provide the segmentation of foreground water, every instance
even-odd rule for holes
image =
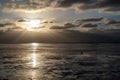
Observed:
[[[120,49],[120,44],[42,44],[33,43],[29,44],[0,44],[0,80],[119,80],[120,78]]]

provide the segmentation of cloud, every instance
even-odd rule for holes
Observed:
[[[107,19],[106,22],[106,24],[110,25],[115,24],[120,24],[120,21],[109,19]]]
[[[63,25],[65,26],[53,26],[49,28],[51,29],[66,29],[78,27],[81,25],[75,25],[71,23],[67,23],[65,24]]]
[[[85,11],[83,10],[95,9],[99,9],[99,10],[101,9],[105,11],[120,11],[120,0],[4,0],[0,1],[2,8],[9,10],[29,10],[27,11],[34,10],[38,10],[48,8],[55,8],[53,9],[58,8],[67,8],[72,7],[76,8],[80,10],[81,10]]]
[[[50,27],[50,29],[66,29],[66,27],[62,26],[54,26]]]
[[[38,30],[40,30],[42,28],[46,29],[50,28],[48,29],[56,31],[59,30],[76,30],[84,32],[88,32],[92,31],[95,32],[104,31],[110,29],[120,29],[120,22],[119,20],[115,20],[111,18],[106,19],[102,17],[98,17],[98,18],[93,17],[93,18],[80,19],[76,21],[79,23],[74,22],[74,19],[72,24],[72,22],[66,23],[62,25],[58,25],[54,22],[56,21],[46,20],[41,21],[40,25],[37,27],[33,29]],[[26,22],[30,20],[28,19],[26,19],[22,18],[24,19],[13,20],[15,21],[10,21],[6,23],[1,23],[0,25],[0,29],[7,30],[5,31],[9,30],[7,31],[18,30],[25,31],[27,29],[28,25],[23,22]]]
[[[18,26],[14,26],[16,27],[12,27],[11,29],[22,29],[22,27]]]
[[[78,20],[75,21],[77,22],[97,22],[103,20],[103,17],[99,17],[101,18],[90,18]]]
[[[80,27],[85,28],[93,28],[97,27],[97,24],[87,23],[88,24],[84,24]]]
[[[79,4],[90,3],[92,1],[90,0],[58,0],[57,3],[57,5],[55,6],[62,7],[70,7],[74,4]]]
[[[78,9],[82,10],[95,9],[101,9],[105,11],[120,11],[120,1],[118,0],[117,1],[113,0],[88,0],[92,2],[88,3],[86,3],[78,7]]]
[[[7,9],[12,10],[33,10],[42,9],[50,6],[54,0],[2,0],[4,1],[0,1],[0,2],[4,9],[9,10]]]
[[[0,24],[0,27],[5,27],[5,24]]]
[[[43,21],[42,23],[46,24],[49,23],[54,23],[54,21]]]
[[[118,0],[60,0],[57,2],[57,6],[60,7],[65,7],[63,8],[68,7],[76,6],[75,7],[77,6],[77,9],[81,10],[85,11],[83,10],[96,9],[101,9],[105,11],[120,11],[120,1]]]
[[[99,17],[97,18],[91,18],[76,20],[77,21],[73,24],[74,23],[67,23],[62,26],[58,25],[51,26],[50,29],[59,30],[71,30],[71,29],[80,31],[85,32],[99,32],[104,31],[110,29],[120,29],[119,25],[120,27],[120,22],[118,20],[108,19],[110,18],[104,19],[103,17]]]
[[[27,22],[29,20],[21,19],[16,22]]]
[[[15,24],[13,23],[3,23],[5,24],[0,24],[0,27],[4,27],[11,26],[15,26]]]
[[[20,26],[16,25],[16,23],[14,22],[10,22],[12,23],[1,23],[0,26],[0,30],[3,32],[13,31],[16,30],[17,31],[18,30],[22,30],[24,29]]]

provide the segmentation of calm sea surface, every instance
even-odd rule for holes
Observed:
[[[33,43],[29,44],[0,44],[0,80],[120,80],[120,44],[42,44]]]

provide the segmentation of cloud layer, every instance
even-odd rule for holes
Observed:
[[[99,17],[97,18],[93,18],[79,19],[80,22],[77,23],[71,22],[66,23],[61,26],[54,23],[51,23],[48,21],[41,23],[44,24],[49,25],[49,32],[45,29],[43,30],[46,30],[46,33],[45,33],[41,31],[37,32],[38,29],[35,29],[34,33],[33,31],[31,36],[31,32],[26,30],[21,26],[16,25],[19,23],[21,24],[24,23],[30,20],[24,19],[19,19],[10,23],[11,22],[5,23],[1,23],[0,26],[0,37],[1,35],[0,43],[19,43],[34,42],[120,42],[120,35],[116,35],[116,34],[120,34],[120,26],[119,28],[120,23],[119,23],[120,21],[112,19],[111,18],[107,19]],[[82,31],[82,28],[87,29],[86,31]],[[45,27],[41,27],[43,28],[47,28],[46,25]],[[50,24],[54,24],[55,25],[50,25]],[[9,42],[8,41],[9,39]]]
[[[75,21],[71,22],[68,22],[62,25],[61,23],[61,25],[57,23],[54,21],[44,21],[44,20],[37,26],[41,26],[33,29],[36,30],[45,29],[54,30],[74,30],[88,32],[86,31],[91,32],[97,32],[101,31],[114,30],[112,31],[119,29],[120,29],[120,22],[119,20],[115,20],[110,18],[105,19],[107,18],[98,17],[96,18],[92,17],[94,18],[79,19],[74,22]],[[26,23],[29,22],[29,19],[19,19],[12,22],[2,23],[0,23],[0,30],[10,31],[17,30],[25,31],[25,30],[30,26]]]
[[[100,9],[106,11],[120,11],[120,0],[0,0],[1,8],[5,9],[9,9],[16,10],[16,9],[20,10],[18,9],[22,10],[20,9],[27,10],[35,10],[47,8],[49,7],[50,8],[66,8],[73,7],[79,9],[77,10],[81,10],[85,11],[83,10],[96,9]]]

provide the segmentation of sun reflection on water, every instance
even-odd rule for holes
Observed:
[[[36,51],[38,47],[39,44],[37,43],[33,43],[31,44],[33,52],[31,56],[32,60],[32,66],[34,69],[37,65],[37,56]]]
[[[36,80],[37,76],[37,73],[34,69],[31,73],[31,76],[33,80]]]
[[[35,43],[31,43],[30,46],[31,52],[32,53],[28,54],[28,57],[30,61],[29,60],[29,65],[30,69],[28,73],[30,75],[28,75],[30,79],[31,80],[38,80],[38,78],[42,78],[43,76],[43,74],[44,70],[43,72],[44,60],[44,56],[42,56],[43,54],[42,55],[38,49],[38,47],[41,47],[39,45],[41,44]],[[40,73],[39,74],[39,72],[40,72]],[[38,75],[39,75],[39,76],[38,77]]]
[[[39,44],[37,43],[32,43],[31,46],[32,46],[32,50],[35,51],[37,50]]]
[[[31,69],[29,73],[30,74],[29,78],[30,76],[30,80],[36,80],[37,78],[37,74],[36,69],[33,68],[37,68],[39,62],[38,61],[37,52],[36,52],[39,44],[35,43],[31,43],[31,48],[32,52],[31,55],[29,55],[31,59],[30,63],[32,64],[30,66],[32,67],[32,71]]]
[[[32,64],[33,68],[35,68],[37,64],[37,58],[36,53],[33,53],[32,56]]]
[[[38,43],[32,43],[32,46],[38,46]]]

